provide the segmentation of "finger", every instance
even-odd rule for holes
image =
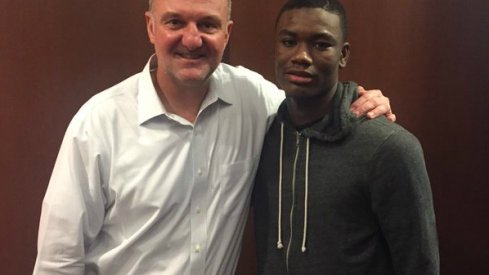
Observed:
[[[396,122],[396,118],[397,119],[395,114],[391,113],[390,113],[386,115],[387,119],[392,122]]]
[[[363,87],[359,86],[358,89],[359,97],[356,101],[352,103],[351,108],[352,111],[357,111],[362,108],[362,113],[363,113],[369,109],[365,110],[363,107],[364,104],[369,101],[374,100],[374,105],[380,99],[383,97],[381,91],[377,89],[375,90],[365,90]]]
[[[368,114],[367,113],[367,112],[372,111],[377,107],[373,102],[372,100],[367,100],[353,110],[351,111],[358,117]]]
[[[357,109],[368,101],[368,93],[362,86],[358,86],[357,89],[359,96],[351,105],[350,107],[350,111],[356,113],[358,116],[358,111]]]
[[[367,112],[369,113],[365,114],[367,115],[367,117],[371,119],[376,118],[380,116],[386,115],[386,116],[391,112],[387,109],[386,105],[378,105],[378,106]]]
[[[356,116],[360,116],[364,114],[370,118],[375,118],[379,116],[384,115],[391,121],[395,122],[396,116],[392,112],[389,98],[385,97],[379,89],[365,91],[367,90],[360,86],[358,88],[358,92],[360,96],[351,106],[350,111],[354,113]]]
[[[363,97],[364,101],[359,100],[359,105],[355,106],[354,107],[354,111],[353,111],[357,116],[360,115],[366,114],[368,112],[375,111],[372,113],[373,117],[377,117],[378,116],[377,112],[382,112],[382,114],[384,114],[390,111],[390,107],[388,98],[384,97],[379,97],[375,95],[374,96],[365,94]]]
[[[366,90],[362,87],[360,88],[362,89],[358,89],[359,93],[361,92],[359,91],[363,91],[363,94],[360,96],[366,96],[370,98],[379,97],[383,97],[382,91],[378,89]]]
[[[361,97],[357,99],[352,104],[350,107],[350,111],[354,113],[354,114],[358,116],[363,113],[359,112],[362,110],[362,106],[364,106],[368,101],[369,100],[363,97]]]
[[[367,94],[367,92],[363,86],[358,86],[357,89],[359,96],[361,96],[365,94],[366,92]]]
[[[381,91],[377,89],[365,91],[363,87],[359,86],[359,94],[364,93],[350,106],[350,111],[358,117],[364,114],[371,118],[374,118],[384,114],[386,115],[391,112],[390,104],[388,98],[384,96]],[[370,112],[370,115],[365,113]]]
[[[391,113],[393,113],[392,112],[390,104],[390,98],[383,96],[380,92],[379,96],[369,98],[369,102],[373,105],[372,109],[377,109],[374,114],[377,116],[377,112],[384,112],[381,114],[387,115]],[[374,110],[365,110],[365,112],[372,111]]]

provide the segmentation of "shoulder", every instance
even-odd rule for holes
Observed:
[[[211,80],[211,88],[213,87],[234,98],[241,103],[241,104],[257,110],[263,106],[269,115],[275,113],[279,105],[285,97],[284,92],[279,89],[276,85],[266,79],[258,73],[241,66],[232,66],[227,64],[221,63],[214,73]]]
[[[417,137],[400,125],[389,121],[384,117],[363,121],[358,127],[361,137],[359,137],[370,141],[370,144],[376,144],[371,147],[374,159],[381,160],[384,162],[398,162],[410,166],[416,163],[423,163],[424,159],[422,147]]]
[[[137,108],[138,81],[140,74],[135,74],[119,83],[96,94],[83,104],[77,112],[70,123],[69,128],[74,130],[94,126],[103,127],[110,126],[111,122],[117,114],[135,112]]]
[[[417,137],[400,125],[389,121],[384,117],[380,117],[375,119],[361,119],[355,130],[353,135],[355,138],[356,142],[365,145],[361,148],[365,148],[373,154],[373,156],[390,155],[393,157],[422,155],[422,150],[421,145]]]
[[[260,74],[243,66],[235,66],[224,63],[221,63],[215,71],[214,74],[219,76],[223,78],[229,78],[237,80],[251,81],[254,82],[253,80],[260,82],[269,82]]]
[[[284,95],[282,91],[273,83],[265,78],[260,74],[242,66],[233,66],[225,63],[221,63],[215,71],[213,75],[215,79],[223,84],[232,84],[236,89],[242,90],[246,89],[250,92],[265,92],[268,94],[272,94],[274,93],[280,95],[283,100]]]
[[[391,122],[383,116],[375,119],[361,119],[357,128],[357,130],[359,133],[367,138],[372,138],[379,139],[384,141],[390,139],[401,141],[405,140],[406,141],[414,142],[418,142],[417,138],[410,132],[400,125],[396,123]]]

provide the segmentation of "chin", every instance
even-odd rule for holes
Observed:
[[[179,79],[184,82],[187,81],[193,82],[196,81],[203,81],[208,79],[211,74],[209,70],[189,69],[183,69],[177,74]]]
[[[308,97],[309,91],[311,90],[309,87],[293,85],[294,84],[291,84],[283,86],[283,90],[284,90],[287,96],[296,97]]]

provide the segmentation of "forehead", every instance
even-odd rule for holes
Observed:
[[[305,34],[330,33],[334,35],[341,35],[340,18],[337,14],[330,12],[320,8],[300,8],[286,11],[281,15],[277,23],[276,29],[276,33],[279,34],[285,31],[297,34]]]
[[[207,16],[214,16],[219,18],[224,19],[228,17],[228,0],[154,0],[152,8],[153,12],[158,15],[168,13],[177,14],[183,16],[198,16],[202,17]]]

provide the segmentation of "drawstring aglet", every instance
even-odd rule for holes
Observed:
[[[283,247],[283,245],[281,241],[280,241],[278,242],[277,243],[277,249],[282,249]]]

